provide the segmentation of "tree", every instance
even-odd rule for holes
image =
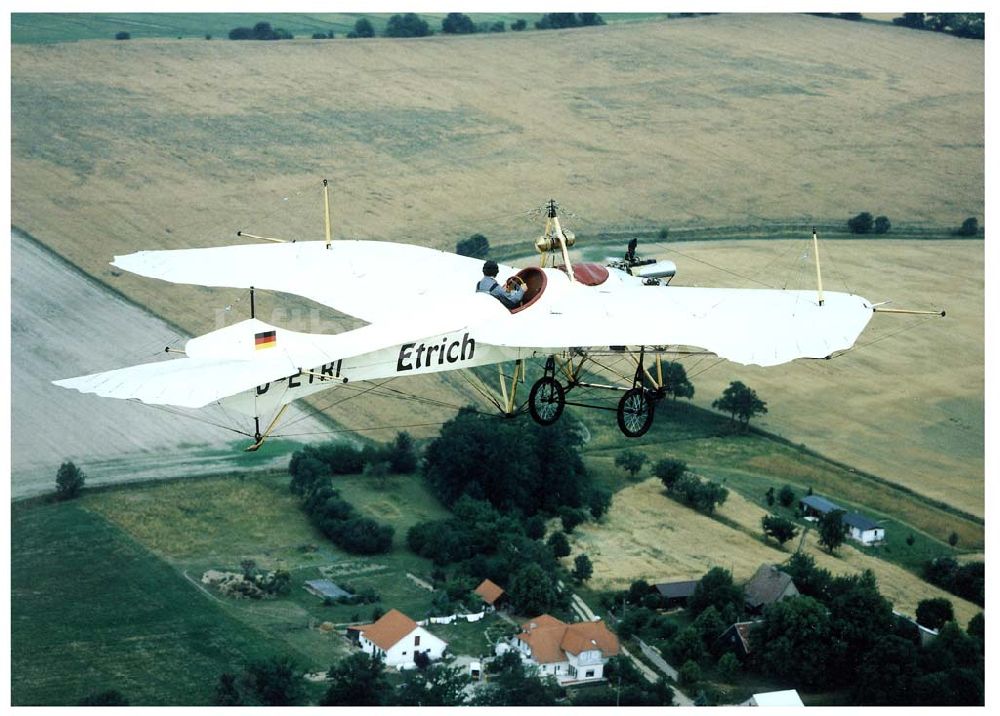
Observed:
[[[279,706],[296,705],[302,697],[300,679],[296,666],[290,657],[282,656],[253,662],[247,666],[244,676],[245,691],[257,704],[265,706]]]
[[[593,567],[591,561],[588,556],[584,554],[579,554],[574,561],[574,568],[572,575],[577,582],[582,583],[590,579],[593,573]]]
[[[684,461],[665,458],[656,462],[653,468],[653,474],[659,478],[667,490],[670,491],[678,479],[683,476],[687,469],[687,465]]]
[[[873,230],[875,234],[885,234],[891,229],[891,221],[885,216],[879,216],[874,219]]]
[[[892,20],[892,23],[906,27],[918,29],[924,29],[924,13],[919,12],[917,13],[904,13],[901,17],[897,17]]]
[[[463,13],[451,12],[442,20],[442,32],[449,34],[471,34],[476,32],[476,28],[471,18]]]
[[[733,583],[732,574],[727,570],[721,567],[712,567],[699,581],[692,596],[688,602],[688,610],[695,617],[711,606],[720,614],[730,614],[734,609],[738,615],[743,605],[743,590]]]
[[[956,235],[969,237],[970,236],[977,236],[979,229],[978,221],[976,217],[969,217],[963,221],[961,227],[956,231]]]
[[[635,480],[647,461],[647,456],[643,453],[630,450],[623,450],[615,457],[615,465],[629,473],[631,479]]]
[[[860,234],[864,234],[869,233],[872,229],[874,222],[873,216],[868,212],[863,212],[848,220],[847,225],[851,233]]]
[[[554,706],[564,692],[551,676],[540,677],[537,667],[525,666],[517,652],[510,651],[495,659],[490,666],[491,678],[485,687],[478,689],[470,704],[476,706]]]
[[[511,31],[522,31],[526,29],[527,24],[524,19],[518,19],[511,24]]]
[[[485,500],[506,511],[518,510],[528,516],[541,512],[555,512],[562,506],[580,507],[591,486],[579,452],[580,438],[574,430],[565,431],[559,441],[552,441],[545,429],[529,421],[501,421],[464,408],[454,418],[443,425],[439,437],[428,445],[424,455],[424,477],[435,496],[447,506],[453,505],[463,494],[478,500]]]
[[[808,688],[815,688],[826,683],[829,675],[828,668],[831,641],[829,612],[825,606],[811,597],[800,596],[783,599],[766,607],[762,624],[750,632],[753,662],[766,674],[776,676],[792,683],[799,683]]]
[[[781,545],[795,537],[798,531],[794,523],[783,517],[772,515],[765,515],[762,519],[762,527],[765,535],[774,539]]]
[[[664,367],[664,382],[667,394],[671,395],[674,399],[679,398],[692,398],[695,393],[695,388],[688,378],[684,366],[678,362],[668,362]]]
[[[792,487],[786,484],[781,489],[778,494],[779,503],[786,508],[791,506],[794,502],[795,498],[795,493]]]
[[[63,462],[57,471],[56,480],[56,499],[61,501],[72,499],[78,497],[85,483],[85,474],[71,461]]]
[[[722,396],[711,403],[713,408],[730,413],[731,420],[739,419],[740,424],[745,427],[749,425],[749,420],[757,414],[767,414],[766,402],[759,399],[755,391],[751,389],[740,381],[733,381],[724,391]]]
[[[766,491],[765,495],[765,499],[769,507],[773,506],[775,499],[774,494],[774,490],[773,486]]]
[[[581,510],[572,508],[567,506],[561,506],[558,511],[563,531],[568,534],[572,533],[576,527],[585,520],[585,515]]]
[[[606,488],[596,487],[589,492],[587,499],[587,503],[593,519],[598,520],[609,511],[613,498],[613,492]]]
[[[375,36],[374,29],[370,21],[366,18],[359,18],[356,22],[352,31],[348,32],[347,37],[351,39],[360,38],[371,38]]]
[[[347,706],[383,706],[384,695],[387,690],[387,681],[383,671],[383,664],[379,659],[364,652],[356,652],[337,664],[331,667],[328,673],[330,684],[319,705],[324,706],[342,705]]]
[[[917,646],[911,641],[890,634],[882,639],[867,653],[862,654],[853,688],[853,702],[858,705],[873,706],[899,706],[914,705],[912,687],[915,676],[920,673]]]
[[[489,253],[489,243],[487,237],[480,233],[476,233],[465,239],[458,241],[456,245],[456,252],[458,255],[486,259]]]
[[[819,534],[819,543],[826,548],[831,555],[845,541],[847,527],[843,520],[843,516],[846,514],[844,510],[833,510],[821,516],[818,521],[817,526]]]
[[[115,40],[129,40],[131,36],[129,32],[120,31],[115,34]]]
[[[951,547],[956,547],[959,541],[959,535],[954,531],[949,534],[948,542]]]
[[[720,676],[724,681],[731,682],[736,678],[741,668],[741,664],[738,657],[732,651],[726,651],[719,659],[717,663],[717,669]]]
[[[549,537],[547,541],[548,546],[552,549],[553,554],[558,558],[565,557],[571,553],[571,549],[565,533],[557,531],[552,533]]]
[[[701,635],[694,626],[688,626],[679,632],[670,645],[670,657],[673,662],[683,664],[687,662],[697,663],[706,658],[706,652]]]
[[[416,471],[418,462],[417,454],[413,439],[407,431],[397,433],[394,441],[387,454],[390,470],[395,474],[409,474]]]
[[[239,706],[243,705],[243,698],[238,688],[237,683],[236,675],[227,672],[220,675],[215,690],[213,701],[214,705],[221,706]]]
[[[556,587],[548,573],[539,564],[531,563],[525,565],[511,577],[510,586],[508,591],[515,610],[518,614],[539,615],[548,612],[557,600],[557,594]]]
[[[938,597],[919,601],[916,611],[916,619],[919,624],[929,629],[938,630],[946,623],[954,620],[954,614],[951,602],[947,599]]]
[[[392,16],[388,22],[384,34],[387,37],[401,38],[422,37],[432,34],[427,22],[423,20],[416,13],[406,13],[402,15],[397,14]]]
[[[679,680],[681,684],[687,687],[693,686],[700,681],[702,677],[701,670],[697,662],[693,660],[688,660],[683,663],[679,671]]]
[[[402,683],[395,689],[390,691],[387,705],[410,706],[459,706],[465,703],[466,697],[464,690],[470,679],[460,666],[451,666],[439,665],[434,668],[425,670],[411,670],[406,672]]]

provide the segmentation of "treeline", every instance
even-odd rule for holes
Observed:
[[[415,13],[392,14],[381,36],[389,38],[404,38],[425,37],[435,34],[428,22]],[[507,28],[505,21],[491,21],[477,24],[470,16],[463,13],[451,12],[442,20],[441,32],[445,34],[465,34],[505,32]],[[571,28],[604,25],[604,21],[598,13],[548,13],[534,23],[538,30]],[[236,27],[229,32],[229,40],[273,40],[294,39],[294,35],[281,28],[274,28],[267,22],[260,22],[252,27]],[[359,18],[355,23],[354,28],[344,36],[349,39],[370,38],[377,36],[374,27],[368,18]],[[527,29],[527,22],[522,18],[511,23],[510,29],[515,32]],[[335,39],[332,31],[313,33],[312,39]],[[128,39],[128,33],[119,33],[117,39]]]
[[[975,39],[985,39],[985,13],[918,13],[905,13],[901,16],[893,19],[894,24],[915,29],[943,32],[964,38]]]
[[[985,564],[981,562],[970,562],[960,565],[953,557],[943,556],[927,561],[923,567],[923,577],[929,582],[938,586],[955,595],[981,606],[985,606]]]
[[[294,453],[289,465],[290,481],[289,490],[303,498],[302,507],[314,525],[336,544],[349,552],[357,554],[376,554],[391,550],[394,530],[391,526],[381,524],[370,518],[361,516],[332,486],[332,476],[365,472],[380,480],[390,473],[412,473],[417,467],[417,457],[412,439],[406,432],[398,434],[394,442],[386,445],[370,445],[360,448],[344,443],[329,443],[317,446],[308,446]]]

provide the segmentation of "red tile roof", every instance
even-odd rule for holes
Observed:
[[[387,651],[402,639],[416,629],[418,625],[412,619],[393,608],[373,624],[349,627],[349,629],[360,631],[366,638],[384,651]]]
[[[503,589],[488,579],[484,579],[482,583],[474,590],[475,594],[479,595],[487,604],[492,605],[506,592]]]
[[[522,625],[522,633],[516,637],[530,646],[533,660],[539,663],[555,663],[567,661],[566,653],[579,654],[584,651],[599,649],[605,658],[619,654],[619,643],[617,637],[609,631],[603,622],[582,622],[569,625],[547,614],[538,617]]]

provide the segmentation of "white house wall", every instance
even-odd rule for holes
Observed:
[[[426,652],[432,661],[441,659],[448,644],[424,629],[418,626],[415,630],[401,639],[387,651],[384,652],[378,647],[362,635],[359,643],[366,653],[380,655],[387,666],[402,668],[411,668],[415,666],[414,657],[417,651]],[[415,643],[419,636],[419,645]]]

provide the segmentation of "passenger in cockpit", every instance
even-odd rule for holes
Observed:
[[[526,284],[519,276],[512,276],[503,287],[495,280],[499,270],[498,264],[494,261],[488,259],[483,266],[483,278],[477,283],[476,291],[488,293],[498,299],[508,309],[518,308],[525,292]]]

